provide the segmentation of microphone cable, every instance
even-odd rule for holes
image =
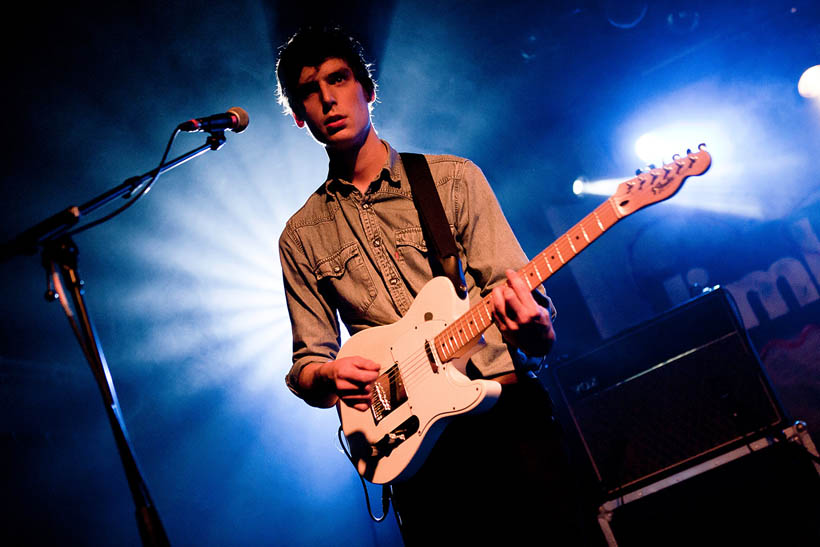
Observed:
[[[126,198],[129,199],[124,205],[99,219],[89,222],[63,235],[70,237],[103,223],[115,217],[129,208],[147,193],[159,177],[161,172],[161,167],[165,162],[174,141],[181,131],[178,126],[173,131],[159,164],[153,177],[143,184],[133,188]],[[137,190],[139,191],[134,195]]]

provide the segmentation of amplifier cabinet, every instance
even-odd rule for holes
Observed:
[[[587,457],[595,476],[596,488],[607,500],[622,491],[659,479],[764,432],[784,427],[788,422],[728,293],[718,288],[614,337],[583,356],[548,368],[544,379],[552,395],[557,416],[575,447]]]

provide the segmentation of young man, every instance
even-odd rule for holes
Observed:
[[[400,157],[376,132],[369,115],[377,90],[357,43],[337,29],[308,29],[296,34],[281,50],[277,66],[280,100],[287,112],[325,148],[329,159],[328,177],[287,224],[279,243],[287,302],[293,329],[293,366],[286,379],[289,389],[313,406],[328,407],[339,402],[366,411],[381,365],[358,355],[336,359],[339,348],[338,314],[352,334],[370,327],[394,323],[406,313],[418,292],[433,276],[419,218]],[[446,538],[463,542],[471,536],[484,542],[495,532],[499,538],[529,538],[548,522],[554,522],[560,537],[573,521],[572,504],[564,499],[568,475],[548,397],[533,373],[554,342],[549,300],[530,291],[515,271],[527,261],[480,170],[468,160],[451,156],[426,156],[458,248],[471,302],[491,293],[495,325],[485,332],[487,346],[470,359],[468,376],[497,380],[503,387],[499,402],[486,414],[459,417],[449,425],[420,470],[408,480],[393,485],[395,507],[402,520],[402,534],[407,544],[442,543]]]

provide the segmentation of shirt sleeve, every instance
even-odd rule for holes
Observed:
[[[465,161],[463,175],[454,188],[456,209],[456,220],[467,261],[467,268],[473,277],[482,297],[489,293],[494,287],[506,281],[506,269],[520,270],[528,260],[500,207],[497,199],[481,169],[470,161]],[[539,368],[542,357],[529,357],[516,348],[507,344],[510,355],[516,367]],[[551,301],[543,292],[541,285],[534,287],[536,301],[542,306],[548,309],[551,317],[555,317],[555,309]],[[488,339],[502,336],[493,325],[487,335]]]
[[[336,309],[328,303],[319,289],[318,281],[299,241],[297,234],[288,226],[280,237],[279,244],[280,259],[283,275],[285,297],[292,327],[293,345],[293,365],[285,379],[289,389],[299,397],[304,398],[304,394],[300,392],[298,381],[301,371],[305,365],[316,362],[320,363],[335,359],[340,347],[340,329]]]

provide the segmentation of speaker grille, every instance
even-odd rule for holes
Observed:
[[[558,367],[554,373],[569,417],[591,462],[601,486],[608,494],[678,470],[681,466],[709,455],[723,447],[741,442],[745,437],[783,424],[784,417],[756,355],[726,295],[721,291],[715,291],[614,338],[586,356]]]

